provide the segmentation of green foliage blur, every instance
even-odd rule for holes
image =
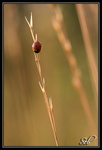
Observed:
[[[88,137],[94,134],[89,125],[80,101],[79,95],[78,94],[72,83],[72,74],[71,69],[67,61],[65,54],[61,45],[59,41],[56,33],[52,25],[52,12],[50,6],[47,4],[3,4],[4,18],[4,47],[3,51],[4,55],[4,119],[4,146],[55,146],[55,143],[52,130],[44,100],[41,90],[38,83],[40,80],[33,53],[32,48],[32,44],[33,42],[29,28],[26,22],[24,17],[26,16],[29,21],[31,12],[32,12],[33,16],[34,33],[38,35],[38,39],[42,44],[43,48],[40,54],[40,59],[42,70],[46,85],[46,89],[48,96],[52,98],[53,106],[58,138],[59,140],[60,146],[79,146],[80,139],[83,137]],[[75,56],[77,63],[82,75],[82,80],[89,102],[96,125],[97,126],[98,115],[93,87],[91,74],[89,65],[81,30],[75,6],[75,4],[55,4],[59,5],[62,11],[64,19],[64,27],[72,46],[73,55]],[[96,8],[93,12],[89,7],[86,10],[86,16],[88,20],[88,26],[95,57],[97,65],[98,67],[98,15],[98,11],[97,4],[95,4],[97,9]],[[97,146],[98,139],[88,145],[91,146]]]

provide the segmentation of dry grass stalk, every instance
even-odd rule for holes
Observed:
[[[91,42],[89,33],[86,20],[85,18],[85,14],[83,6],[83,4],[76,4],[76,7],[78,15],[81,28],[84,41],[85,45],[88,58],[90,68],[92,77],[93,80],[92,80],[94,84],[93,88],[95,88],[96,96],[96,102],[98,106],[97,100],[98,92],[98,74],[96,65],[94,56],[93,49]]]
[[[50,3],[49,7],[50,6],[52,10],[53,15],[52,20],[52,22],[53,26],[57,34],[59,40],[62,46],[67,58],[67,60],[69,64],[73,74],[73,84],[77,91],[79,95],[81,103],[85,113],[86,117],[88,121],[88,122],[95,133],[97,134],[97,132],[94,120],[89,104],[85,91],[83,85],[81,81],[81,74],[79,68],[78,68],[76,60],[74,55],[73,54],[71,44],[69,40],[66,35],[65,30],[63,27],[63,17],[60,7],[53,5],[53,6],[52,8]]]
[[[41,84],[39,81],[39,85],[43,94],[45,103],[46,105],[47,110],[49,117],[53,132],[56,145],[57,146],[59,146],[58,141],[56,130],[55,119],[54,120],[53,108],[52,101],[50,97],[49,100],[45,89],[45,80],[43,76],[42,77],[42,72],[40,63],[39,54],[38,53],[34,53],[34,56],[38,71],[40,76],[41,82]],[[36,42],[37,40],[37,33],[34,38],[33,25],[32,13],[31,12],[30,24],[28,21],[26,17],[25,18],[26,21],[30,29],[33,41]]]

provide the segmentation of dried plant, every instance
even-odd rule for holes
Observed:
[[[45,80],[43,76],[42,77],[42,72],[40,63],[39,54],[34,52],[34,56],[38,71],[40,76],[41,82],[39,82],[39,85],[41,89],[42,93],[44,97],[44,99],[46,106],[49,117],[53,132],[56,145],[57,146],[59,146],[58,141],[56,130],[55,120],[54,117],[53,110],[52,99],[50,98],[48,98],[45,87]],[[26,17],[25,18],[26,21],[28,25],[29,26],[33,41],[35,42],[33,43],[37,42],[37,33],[34,37],[33,26],[32,12],[31,15],[30,22],[28,21]]]
[[[94,120],[91,110],[88,99],[81,80],[81,73],[79,68],[78,67],[76,59],[74,55],[73,54],[71,44],[66,34],[65,29],[63,26],[63,17],[60,7],[55,5],[56,4],[51,4],[49,5],[52,11],[52,23],[55,30],[57,34],[59,40],[62,46],[66,56],[68,62],[72,71],[73,76],[73,80],[72,81],[75,88],[79,95],[80,99],[80,101],[84,110],[86,117],[88,121],[88,122],[95,133],[97,134],[96,126]]]
[[[95,88],[96,96],[96,104],[98,105],[97,101],[98,93],[98,74],[96,65],[93,51],[93,47],[92,46],[90,37],[87,25],[85,14],[84,8],[83,4],[76,4],[76,7],[78,15],[81,28],[84,41],[86,49],[86,51],[88,59],[91,72],[92,78],[94,80],[92,80],[94,84],[93,88]]]

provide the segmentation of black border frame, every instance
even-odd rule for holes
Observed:
[[[100,104],[100,64],[99,66],[100,62],[100,2],[11,2],[13,1],[9,2],[8,1],[6,2],[2,2],[2,45],[3,43],[2,47],[2,57],[3,59],[4,57],[4,42],[3,42],[4,40],[4,27],[3,29],[4,22],[3,17],[4,19],[4,4],[77,4],[75,3],[81,4],[79,3],[86,4],[98,4],[98,146],[57,146],[59,147],[55,146],[4,146],[4,80],[3,78],[2,80],[2,95],[3,93],[2,100],[2,148],[99,148],[100,146],[100,106],[99,108]],[[3,67],[4,61],[2,58],[2,79],[4,74],[4,69]]]

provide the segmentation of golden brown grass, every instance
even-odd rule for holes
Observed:
[[[39,82],[39,85],[41,89],[42,93],[44,97],[44,99],[46,106],[49,117],[53,132],[56,145],[57,146],[59,146],[58,141],[56,130],[55,120],[54,117],[53,110],[52,99],[50,98],[48,98],[45,87],[45,80],[43,76],[42,77],[42,72],[40,63],[39,54],[38,53],[34,53],[34,56],[38,71],[40,76],[41,82]],[[32,13],[31,12],[30,24],[28,21],[26,17],[25,18],[27,22],[30,29],[33,41],[36,42],[37,40],[37,33],[34,38],[33,25]]]
[[[60,7],[55,5],[56,4],[50,4],[49,6],[51,7],[52,11],[52,23],[55,30],[57,34],[59,40],[62,46],[65,53],[65,55],[72,71],[73,77],[72,81],[75,88],[79,95],[81,104],[82,104],[83,109],[85,113],[87,119],[90,126],[93,130],[96,135],[97,133],[96,125],[95,124],[93,115],[89,104],[89,100],[88,99],[81,80],[81,75],[80,70],[77,64],[77,61],[74,55],[73,54],[71,44],[66,34],[65,29],[63,26],[63,17]],[[98,79],[95,79],[94,75],[93,75],[95,83],[95,87],[97,85],[96,80]],[[93,57],[92,56],[91,61],[93,61],[91,65],[94,65],[95,67],[94,63]],[[97,73],[96,68],[94,68],[95,74],[97,75],[96,73],[96,71]],[[89,42],[87,43],[91,44]],[[90,45],[88,46],[92,47]]]
[[[58,132],[58,138],[60,146],[78,146],[80,138],[84,137],[85,135],[88,139],[89,135],[95,134],[93,129],[94,128],[90,129],[86,121],[86,117],[84,117],[83,111],[80,104],[80,98],[74,96],[75,93],[72,86],[68,85],[70,81],[70,73],[68,68],[64,57],[59,54],[63,54],[60,50],[61,45],[55,39],[56,32],[51,27],[50,17],[50,13],[49,9],[46,4],[38,4],[24,5],[14,3],[16,4],[4,4],[4,56],[4,146],[46,146],[54,144],[55,146],[52,128],[50,124],[49,117],[43,105],[46,107],[45,103],[41,94],[43,94],[39,92],[40,88],[36,86],[40,79],[37,73],[36,66],[33,69],[32,65],[36,65],[35,59],[32,56],[32,49],[29,53],[29,45],[31,38],[30,32],[25,32],[26,29],[29,30],[29,28],[26,23],[24,17],[25,12],[28,13],[32,10],[34,15],[35,26],[36,30],[40,31],[40,39],[43,44],[44,49],[40,55],[42,62],[40,61],[41,66],[45,79],[48,78],[48,87],[46,82],[45,90],[49,92],[53,90],[53,96],[56,102],[58,99],[57,106],[51,99],[47,99],[53,112],[52,105],[52,101],[54,106],[54,115],[55,111],[59,117],[55,118],[56,123]],[[85,17],[87,24],[89,30],[89,34],[94,33],[92,35],[96,34],[94,37],[97,38],[98,17],[96,14],[96,18],[89,18],[91,9],[89,6],[92,6],[87,3],[89,10],[89,16],[87,16],[87,11],[85,8]],[[80,53],[76,51],[79,47],[79,51],[83,45],[82,41],[79,46],[79,43],[75,52],[76,53],[75,58],[79,53],[78,58],[81,60],[77,60],[82,64],[78,64],[78,67],[82,66],[87,70],[86,62],[87,60],[82,59],[81,55],[84,51]],[[94,117],[97,117],[97,111],[94,107],[94,99],[92,89],[91,89],[86,92],[90,98],[89,99]],[[69,8],[69,14],[65,14],[68,19],[69,17],[68,22],[78,18],[72,18],[75,13],[70,9],[74,9],[71,3],[66,5],[61,4],[60,7],[65,8]],[[70,45],[68,37],[66,44],[64,42],[64,50],[66,50],[66,58],[71,46],[74,47],[74,45]],[[82,78],[84,81],[84,76],[87,81],[90,81],[90,75],[85,73],[86,74],[82,74]],[[98,137],[94,142],[91,142],[88,146],[96,146],[98,141]],[[72,65],[73,57],[70,52],[70,64],[68,67]],[[95,7],[92,7],[92,12],[95,13],[99,13]],[[66,77],[68,74],[68,78],[62,76],[65,75],[62,68],[66,69]],[[87,89],[89,89],[90,83],[85,83]],[[96,23],[96,29],[93,31],[94,23]],[[97,57],[97,49],[93,49]],[[47,72],[44,68],[45,64],[48,68]],[[54,81],[54,85],[50,86],[50,82]],[[80,35],[79,30],[77,30],[78,38]],[[73,30],[73,24],[69,29],[69,30]],[[67,20],[62,20],[65,24],[67,23]],[[89,36],[93,43],[93,37]],[[76,21],[75,28],[76,28],[78,24]],[[71,48],[71,50],[74,54],[74,49]],[[62,12],[67,13],[66,9]],[[97,46],[95,41],[93,45]],[[64,38],[63,34],[60,38]],[[50,57],[50,61],[46,59]],[[55,76],[51,77],[51,73]],[[74,40],[74,35],[71,35]],[[47,32],[45,34],[45,27]],[[69,43],[69,50],[68,48],[68,42]],[[75,136],[74,140],[71,139]],[[90,20],[94,20],[91,23]],[[71,77],[73,78],[73,72]],[[66,30],[64,33],[66,34]],[[43,80],[44,83],[44,77]],[[41,85],[42,88],[42,82]]]
[[[84,41],[87,55],[90,69],[91,70],[92,82],[94,83],[93,87],[95,88],[96,96],[96,104],[98,105],[97,99],[98,95],[98,77],[97,66],[96,66],[94,54],[93,49],[91,42],[91,41],[88,29],[85,15],[84,6],[83,4],[76,4],[76,7],[78,15],[81,28]]]

